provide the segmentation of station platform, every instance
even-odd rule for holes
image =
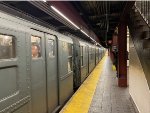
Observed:
[[[128,88],[122,88],[118,87],[117,82],[116,73],[112,68],[112,63],[109,56],[106,54],[96,67],[91,73],[88,77],[76,92],[72,97],[62,109],[60,112],[61,113],[137,113],[131,100],[130,97],[128,90]]]

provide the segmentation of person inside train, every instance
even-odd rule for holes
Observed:
[[[32,58],[36,58],[40,57],[40,50],[38,46],[39,45],[32,44]]]

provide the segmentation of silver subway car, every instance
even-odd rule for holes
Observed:
[[[50,113],[58,111],[70,97],[73,93],[75,88],[78,88],[85,79],[94,68],[98,61],[97,57],[95,55],[99,55],[98,57],[102,59],[103,54],[97,54],[95,49],[96,46],[73,37],[66,36],[50,29],[31,22],[15,16],[0,12],[0,92],[0,113]],[[101,49],[99,49],[99,53],[103,53]]]

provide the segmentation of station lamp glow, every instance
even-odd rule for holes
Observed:
[[[79,27],[68,18],[56,8],[53,6],[51,6],[52,9],[65,19],[75,27],[78,29],[81,29]]]

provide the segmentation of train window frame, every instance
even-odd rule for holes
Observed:
[[[48,39],[48,43],[49,41],[52,42],[53,42],[53,48],[52,49],[48,48],[48,54],[49,58],[54,58],[55,56],[55,48],[56,44],[55,46],[55,40],[53,39]],[[51,55],[50,53],[50,49],[51,50],[53,51]],[[49,42],[48,44],[50,44]],[[52,46],[52,45],[51,44],[51,46]]]
[[[73,53],[73,45],[71,43],[68,43],[67,48],[68,48],[68,56],[72,56]],[[70,48],[69,47],[70,46]],[[69,50],[69,49],[71,49]],[[71,50],[71,51],[70,51]],[[71,54],[70,53],[71,53]]]
[[[67,44],[68,52],[68,56],[67,65],[67,69],[68,73],[72,72],[73,70],[73,57],[72,59],[73,51],[73,45],[70,43]],[[71,49],[71,53],[70,55],[70,51]],[[70,46],[70,47],[69,48],[69,46]],[[69,51],[69,49],[70,49],[70,50]]]
[[[4,58],[0,58],[0,60],[12,60],[16,58],[17,58],[17,42],[16,44],[17,40],[16,42],[17,38],[13,35],[12,35],[0,33],[1,36],[6,36],[11,38],[12,44],[12,49],[13,47],[12,51],[13,54],[12,57]],[[1,44],[0,43],[0,45],[1,45]],[[13,46],[13,45],[14,45],[15,46]]]
[[[31,40],[30,44],[31,42],[31,57],[33,60],[42,58],[42,37],[35,35],[32,35],[30,36]],[[36,37],[40,39],[40,45],[39,50],[40,48],[40,54],[39,52],[40,56],[37,57],[33,57],[32,54],[32,37]],[[37,46],[36,44],[35,46]]]

